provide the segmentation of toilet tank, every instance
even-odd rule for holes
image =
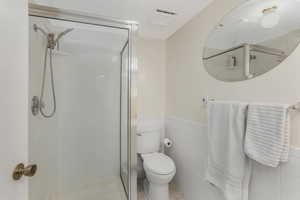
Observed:
[[[160,130],[138,130],[137,135],[137,153],[144,154],[150,153],[159,152],[160,146]]]

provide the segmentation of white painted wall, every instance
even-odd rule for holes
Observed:
[[[0,143],[0,199],[19,200],[27,200],[27,178],[23,178],[22,180],[17,182],[13,181],[11,175],[14,168],[18,163],[23,162],[27,164],[27,155],[28,111],[28,103],[27,99],[28,91],[28,36],[27,27],[28,23],[27,10],[27,1],[11,0],[2,0],[0,3],[0,30],[1,34],[0,41],[0,56],[1,60],[0,69],[0,90],[2,95],[0,102],[0,136],[1,134]]]
[[[138,38],[137,41],[137,50],[138,64],[139,68],[138,70],[139,74],[138,79],[139,83],[138,87],[139,91],[139,102],[138,102],[140,114],[142,118],[163,118],[164,114],[165,95],[165,41],[163,40],[146,39]]]
[[[203,181],[203,176],[205,168],[207,147],[206,146],[207,142],[205,129],[206,121],[205,109],[202,104],[201,99],[206,96],[221,100],[232,100],[252,102],[269,102],[288,103],[292,104],[300,100],[300,94],[299,90],[300,80],[299,76],[300,72],[299,65],[300,46],[295,52],[278,67],[267,73],[252,80],[231,83],[219,81],[210,76],[206,71],[202,62],[202,52],[205,41],[211,30],[230,9],[238,5],[239,0],[216,0],[211,5],[167,40],[166,96],[166,114],[168,121],[166,127],[166,134],[175,141],[174,147],[169,152],[172,158],[175,160],[177,168],[177,174],[175,179],[180,188],[186,195],[186,200],[192,200],[205,199],[218,200],[222,199],[218,191],[208,187]],[[299,182],[300,173],[290,169],[294,167],[300,167],[299,162],[292,159],[287,166],[288,170],[291,174],[282,183],[278,183],[281,177],[278,170],[274,170],[260,166],[255,167],[254,178],[249,199],[257,200],[264,199],[276,199],[280,200],[291,199],[299,199],[300,194],[294,189]],[[300,116],[298,112],[292,115],[292,136],[291,141],[294,146],[300,146],[299,123]],[[280,171],[281,176],[285,176],[286,172]]]
[[[162,134],[162,138],[164,134],[164,121],[165,99],[165,40],[148,39],[138,38],[137,41],[137,45],[138,71],[138,109],[139,127],[145,128],[149,128],[156,127],[161,128]]]

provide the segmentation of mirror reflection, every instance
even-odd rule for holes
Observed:
[[[220,22],[209,35],[204,48],[203,62],[207,72],[215,78],[219,80],[228,82],[233,81],[239,81],[251,79],[263,74],[273,69],[286,59],[295,49],[298,45],[300,41],[300,0],[294,0],[277,1],[271,0],[252,0],[244,2],[238,7],[234,9],[227,15]]]

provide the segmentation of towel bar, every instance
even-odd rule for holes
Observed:
[[[299,102],[295,104],[288,107],[290,108],[287,109],[295,111],[300,111],[300,102]],[[207,96],[208,97],[204,97],[203,96],[202,101],[205,106],[209,101],[215,101],[215,99],[210,98]]]

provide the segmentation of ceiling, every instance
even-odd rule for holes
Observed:
[[[170,36],[195,16],[213,0],[140,0],[66,0],[31,0],[32,2],[45,5],[67,9],[78,10],[93,13],[100,15],[117,18],[125,20],[137,21],[139,24],[139,36],[146,38],[166,39]],[[164,14],[160,14],[156,12],[156,9],[161,9],[171,11],[178,14],[172,16]]]

